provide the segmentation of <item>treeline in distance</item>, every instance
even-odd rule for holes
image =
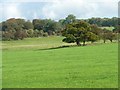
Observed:
[[[107,39],[110,40],[112,43],[112,40],[117,39],[117,35],[119,31],[118,28],[118,19],[117,17],[109,18],[99,18],[81,19],[76,19],[76,17],[74,15],[70,14],[65,19],[61,19],[58,21],[53,20],[49,19],[33,19],[32,21],[23,19],[18,19],[12,18],[2,22],[0,24],[1,29],[0,32],[2,35],[2,40],[23,40],[24,38],[31,37],[29,38],[36,37],[45,37],[53,35],[59,36],[63,36],[66,37],[62,40],[65,42],[71,43],[72,42],[76,42],[77,45],[81,45],[80,41],[81,42],[83,42],[85,46],[85,42],[88,41],[89,41],[93,42],[102,39],[104,40],[104,43]],[[104,28],[99,28],[102,27],[114,27],[113,31],[112,29],[111,31]]]

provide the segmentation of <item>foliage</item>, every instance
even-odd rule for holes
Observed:
[[[11,18],[7,20],[0,23],[0,31],[1,29],[3,36],[2,34],[2,39],[5,40],[17,40],[21,39],[21,40],[28,37],[34,38],[32,37],[44,37],[54,35],[60,36],[63,34],[66,38],[62,41],[70,43],[76,42],[78,44],[76,45],[81,45],[82,41],[85,46],[85,42],[88,41],[94,42],[94,41],[102,39],[105,41],[105,40],[109,40],[112,41],[116,37],[119,32],[119,27],[116,22],[118,21],[116,17],[110,18],[99,18],[81,19],[76,19],[76,16],[72,15],[74,14],[69,14],[65,19],[61,19],[58,21],[53,20],[49,19],[33,19],[32,21],[19,18],[20,19]],[[113,29],[112,32],[108,33],[104,33],[104,29]],[[105,36],[105,35],[109,35],[110,37]],[[81,23],[84,22],[83,24]],[[111,39],[112,37],[113,39]],[[85,23],[87,24],[84,24]],[[63,32],[64,31],[66,32]]]
[[[80,42],[83,42],[83,45],[85,45],[85,42],[88,41],[92,41],[93,42],[97,40],[98,38],[97,34],[96,36],[92,31],[91,33],[91,28],[89,24],[83,21],[81,21],[79,22],[67,25],[65,29],[64,31],[63,29],[63,36],[67,37],[66,38],[62,40],[65,42],[72,43],[76,42],[77,45],[81,45]]]
[[[102,34],[101,35],[101,36],[104,41],[105,44],[106,40],[110,40],[112,43],[113,40],[117,40],[117,35],[118,37],[117,33],[113,33],[113,32],[106,29],[104,29]]]
[[[42,34],[44,35],[42,36],[47,37],[48,35],[48,33],[46,32]]]
[[[26,30],[30,29],[33,29],[34,28],[33,24],[29,21],[26,21],[24,24],[24,29],[28,29]]]
[[[108,27],[113,26],[114,28],[117,24],[118,26],[118,18],[116,17],[112,17],[114,18],[94,18],[86,19],[85,21],[91,24],[96,24],[101,27],[108,26]]]

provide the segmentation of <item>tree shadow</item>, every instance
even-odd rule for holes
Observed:
[[[66,46],[62,46],[50,48],[38,49],[39,50],[51,50],[58,49],[71,47],[70,45]]]
[[[49,48],[37,49],[40,50],[49,50],[60,49],[65,48],[78,47],[83,47],[87,46],[96,45],[98,43],[93,43],[91,44],[87,44],[79,46],[77,45],[67,45],[55,47]]]

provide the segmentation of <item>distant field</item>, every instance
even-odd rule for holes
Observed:
[[[65,45],[75,45],[75,43],[70,44],[64,43],[62,41],[63,37],[58,37],[60,36],[54,37],[56,36],[52,36],[50,37],[35,38],[27,38],[23,40],[13,41],[3,41],[2,46],[2,47],[4,50],[9,49],[13,49],[11,50],[16,49],[18,50],[21,49],[19,50],[24,49],[34,49],[39,48],[37,49],[51,48],[57,47]]]
[[[59,87],[68,88],[111,88],[117,88],[118,86],[118,56],[117,51],[118,53],[118,47],[117,43],[112,43],[91,45],[78,47],[54,48],[65,45],[70,45],[65,43],[64,44],[61,40],[64,38],[62,37],[48,37],[46,38],[32,38],[26,39],[22,41],[21,40],[17,41],[5,41],[2,43],[3,47],[3,88],[46,88],[44,87],[53,88],[61,88]]]
[[[106,29],[111,31],[115,28],[113,27],[101,27],[99,28]]]

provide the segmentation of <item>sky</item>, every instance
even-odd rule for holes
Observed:
[[[27,20],[38,19],[50,19],[57,20],[65,18],[70,14],[74,14],[76,17],[77,18],[83,19],[87,18],[96,17],[102,17],[100,18],[107,17],[109,18],[114,17],[118,17],[118,1],[120,0],[1,0],[0,3],[0,21],[4,21],[10,18],[22,18]]]

